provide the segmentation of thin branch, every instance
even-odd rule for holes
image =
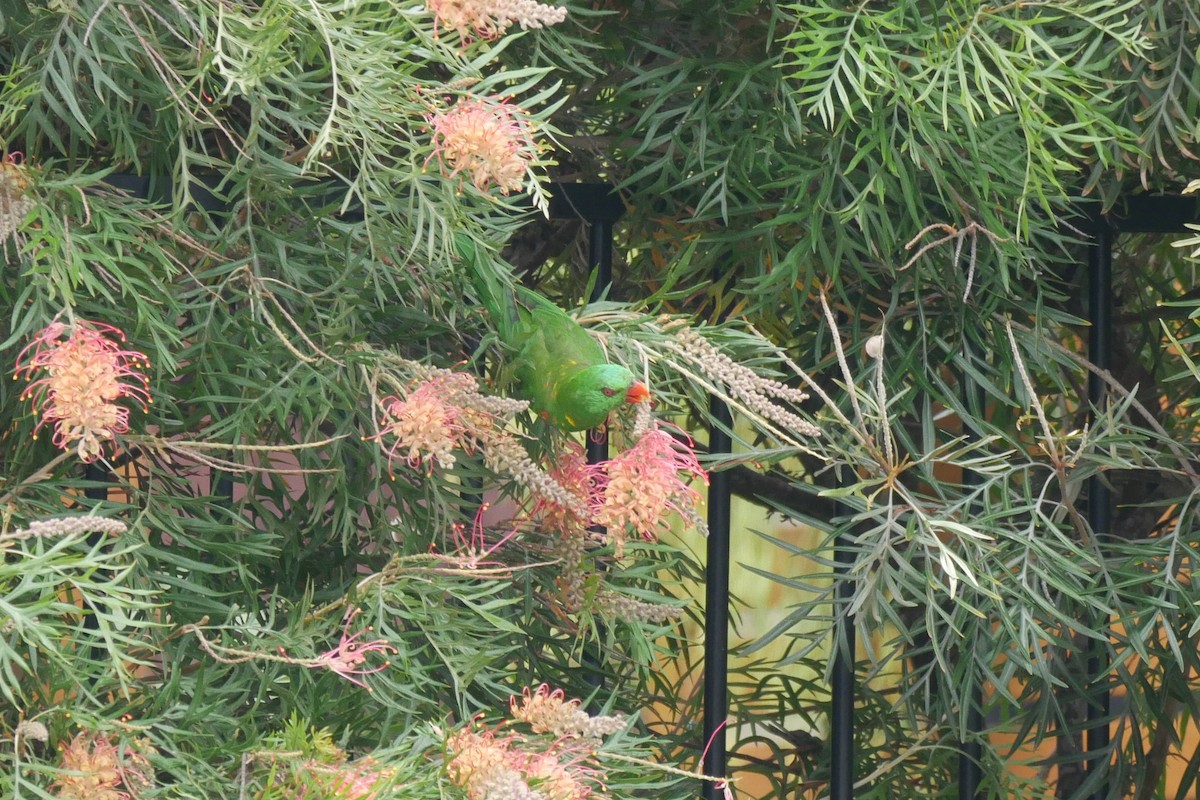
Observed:
[[[1152,430],[1159,435],[1179,461],[1182,471],[1196,482],[1200,482],[1200,475],[1192,465],[1191,455],[1160,425],[1156,418],[1137,398],[1134,394],[1113,377],[1111,373],[1098,367],[1090,361],[1053,340],[1043,339],[1041,343],[1070,359],[1101,379],[1120,396],[1130,401],[1132,407],[1139,412]],[[1036,333],[1033,329],[1008,319],[996,313],[993,317],[1004,324],[1031,334]]]

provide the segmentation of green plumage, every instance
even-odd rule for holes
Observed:
[[[473,285],[511,359],[507,365],[517,382],[520,396],[530,402],[533,409],[564,430],[577,431],[602,425],[609,414],[623,403],[639,401],[649,396],[626,367],[607,363],[603,348],[568,314],[545,298],[527,289],[508,283],[508,272],[492,259],[483,257],[469,237],[459,234],[455,240],[460,255],[465,261]]]

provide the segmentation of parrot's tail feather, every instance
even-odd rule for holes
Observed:
[[[511,283],[511,276],[498,259],[489,258],[481,252],[475,241],[462,232],[454,234],[456,248],[466,266],[473,289],[490,317],[500,339],[507,344],[512,345],[519,329],[519,318],[514,289]]]

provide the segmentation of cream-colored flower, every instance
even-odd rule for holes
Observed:
[[[591,787],[580,780],[576,774],[578,768],[574,771],[560,761],[558,757],[551,753],[545,752],[531,755],[526,764],[524,774],[526,783],[548,800],[584,800],[593,793]]]
[[[455,29],[464,40],[477,36],[486,39],[493,39],[500,36],[515,23],[526,29],[539,28],[560,23],[566,19],[567,8],[540,3],[533,0],[426,0],[427,6],[435,16],[439,28]]]
[[[622,730],[627,723],[622,715],[602,716],[592,716],[582,709],[578,699],[566,699],[562,689],[551,690],[548,685],[543,684],[535,690],[524,689],[521,698],[514,697],[510,702],[510,715],[513,719],[527,723],[535,733],[547,733],[557,736],[580,736],[596,738]]]
[[[466,429],[461,422],[462,409],[454,405],[437,383],[430,381],[421,385],[403,400],[392,395],[381,400],[380,430],[375,438],[380,441],[385,434],[394,438],[392,445],[386,449],[390,462],[398,457],[403,457],[408,466],[415,468],[423,464],[431,471],[435,464],[445,468],[453,467],[456,459],[454,451]]]
[[[643,538],[652,541],[666,528],[668,515],[675,510],[690,519],[695,517],[694,509],[700,494],[686,482],[692,478],[707,480],[706,474],[689,448],[658,427],[647,431],[635,445],[614,458],[589,467],[595,481],[593,497],[593,522],[604,527],[619,557],[622,553],[626,532],[630,528]]]
[[[29,182],[19,154],[13,153],[0,161],[0,241],[5,240],[19,229],[28,213],[34,206],[34,202],[28,194]]]
[[[504,195],[522,188],[537,150],[526,118],[520,109],[507,103],[479,98],[465,98],[447,110],[429,115],[428,119],[433,129],[434,152],[431,158],[437,158],[449,176],[464,175],[482,192],[497,187]]]
[[[62,750],[59,774],[50,787],[61,800],[132,800],[152,785],[153,770],[142,750],[149,750],[148,745],[140,749],[127,745],[117,746],[110,737],[95,733],[77,734]]]
[[[454,733],[446,744],[451,757],[446,768],[451,781],[465,789],[470,800],[545,800],[544,796],[532,790],[521,775],[527,759],[524,753],[513,746],[514,740],[507,738],[497,738],[492,731],[485,730],[478,732],[467,727]]]

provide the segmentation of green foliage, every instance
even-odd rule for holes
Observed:
[[[530,415],[465,369],[486,322],[466,301],[450,234],[462,231],[494,248],[540,205],[558,92],[554,59],[523,60],[535,46],[516,27],[496,39],[464,39],[422,7],[387,3],[83,2],[5,4],[0,25],[4,263],[0,301],[12,321],[0,348],[10,364],[29,368],[0,388],[0,501],[3,505],[0,622],[0,795],[23,797],[71,796],[71,773],[97,773],[105,757],[133,774],[143,753],[152,765],[154,787],[104,785],[103,790],[170,797],[464,796],[447,776],[443,736],[542,681],[629,714],[649,703],[651,679],[679,632],[670,624],[620,618],[597,598],[636,597],[655,610],[678,604],[661,593],[689,565],[669,548],[632,547],[623,565],[579,531],[586,606],[566,608],[559,598],[563,559],[558,533],[531,515],[562,437],[538,444],[521,433]],[[431,129],[437,116],[467,97],[502,106],[518,130],[524,192],[506,194],[439,150]],[[419,451],[421,439],[404,440],[386,408],[451,375],[475,417],[446,451]],[[601,767],[613,792],[684,794],[681,777],[648,765],[674,746],[651,741],[636,720]],[[68,408],[68,380],[99,363],[147,375],[152,402],[142,407],[121,387],[79,401],[101,414],[121,407],[130,419],[83,422]],[[83,321],[95,323],[118,354],[66,357]],[[80,465],[72,423],[91,428],[101,443],[100,459]],[[506,504],[508,517],[475,520],[482,498]],[[97,528],[44,527],[59,517],[101,520]],[[578,76],[587,55],[560,53]],[[584,49],[579,30],[556,37]]]
[[[1113,365],[1101,403],[1088,404],[1086,243],[1095,229],[1090,219],[1130,191],[1179,192],[1197,173],[1197,30],[1194,3],[1097,0],[1045,3],[676,3],[669,15],[650,4],[621,3],[611,91],[600,103],[578,94],[580,126],[567,136],[613,143],[603,164],[631,197],[624,284],[658,292],[668,307],[744,316],[804,367],[786,379],[809,392],[825,435],[801,463],[782,461],[762,483],[766,506],[825,532],[816,548],[779,535],[780,564],[761,572],[795,597],[785,616],[745,647],[762,660],[732,712],[747,736],[733,764],[772,775],[778,795],[827,790],[818,757],[804,768],[795,741],[827,735],[820,682],[797,692],[787,682],[826,674],[831,628],[853,610],[861,641],[858,770],[860,796],[925,796],[953,791],[954,764],[977,690],[985,692],[984,792],[992,796],[1084,796],[1100,784],[1083,779],[1081,750],[1087,703],[1113,689],[1112,791],[1172,797],[1191,790],[1196,766],[1165,779],[1173,738],[1192,720],[1196,463],[1192,363],[1195,264],[1124,236],[1118,242]],[[1091,531],[1087,507],[1090,479],[1110,484],[1116,509],[1111,538]],[[853,561],[843,602],[828,548],[839,533]],[[1114,666],[1100,680],[1089,674],[1083,651],[1098,643]]]
[[[696,762],[697,662],[685,645],[698,567],[672,545],[590,539],[561,491],[575,444],[538,426],[505,385],[480,380],[483,356],[504,359],[453,245],[455,233],[499,250],[543,296],[568,295],[588,282],[573,267],[545,275],[570,231],[536,220],[546,178],[616,181],[627,200],[612,299],[572,313],[610,358],[649,382],[661,414],[708,427],[710,394],[733,407],[739,454],[713,459],[769,509],[819,530],[816,546],[769,533],[783,564],[757,573],[793,595],[767,632],[743,642],[730,727],[734,770],[766,774],[776,796],[819,796],[828,789],[826,673],[834,628],[852,618],[860,631],[857,756],[860,797],[949,795],[973,703],[985,714],[982,773],[990,796],[1088,795],[1103,774],[1139,799],[1186,794],[1200,772],[1194,753],[1168,782],[1173,743],[1196,717],[1197,556],[1196,241],[1119,240],[1114,368],[1102,375],[1086,360],[1085,249],[1095,217],[1131,190],[1179,191],[1196,174],[1199,17],[1185,0],[1057,0],[1053,2],[620,2],[570,10],[561,26],[466,38],[423,5],[391,2],[60,0],[0,8],[0,230],[5,258],[0,305],[9,314],[0,357],[25,365],[88,320],[123,330],[119,366],[147,374],[152,405],[118,397],[131,418],[102,437],[103,458],[84,466],[22,380],[0,383],[0,693],[0,793],[24,798],[62,795],[63,749],[149,759],[157,780],[145,797],[358,797],[336,781],[361,778],[377,796],[465,796],[446,768],[452,732],[498,723],[509,697],[544,681],[607,711],[672,710],[679,720],[637,720],[594,753],[613,796],[689,795],[696,783],[635,759]],[[518,135],[513,156],[525,190],[511,192],[453,159],[434,127],[460,101],[478,101]],[[1084,776],[1079,734],[1101,689],[1116,693],[1110,770]],[[1111,485],[1117,509],[1111,532],[1094,531],[1086,508],[1097,479]],[[651,421],[623,412],[609,426],[614,453],[630,448]],[[1088,647],[1101,648],[1112,667],[1098,678],[1085,665]],[[835,536],[853,565],[831,581]],[[442,417],[441,448],[420,439]],[[1106,390],[1089,402],[1090,376]]]

